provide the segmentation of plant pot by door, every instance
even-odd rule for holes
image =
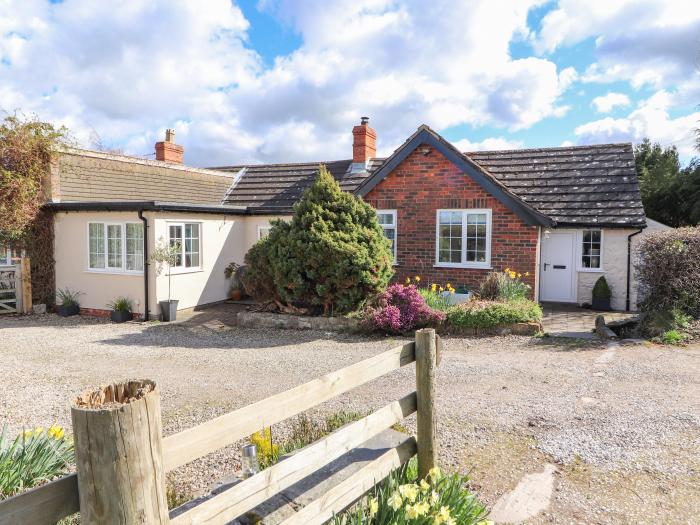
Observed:
[[[122,323],[128,321],[132,319],[132,313],[128,311],[112,311],[110,314],[111,321],[118,323]]]
[[[605,311],[611,311],[611,298],[597,298],[593,297],[592,300],[592,307],[594,310]]]
[[[173,300],[167,301],[161,301],[159,302],[161,310],[162,318],[163,322],[168,322],[176,320],[177,312],[178,300]]]
[[[66,317],[76,315],[78,314],[80,310],[79,305],[58,305],[57,308],[57,312],[59,316]]]

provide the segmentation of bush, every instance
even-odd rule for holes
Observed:
[[[604,276],[600,276],[597,280],[593,288],[592,293],[592,297],[598,299],[610,299],[612,296],[612,291]]]
[[[7,435],[7,424],[0,435],[0,500],[49,481],[54,478],[67,473],[70,467],[74,462],[74,454],[72,442],[66,437],[62,428],[58,426],[52,426],[47,430],[42,427],[25,431],[10,441]]]
[[[688,335],[676,329],[663,332],[660,337],[660,341],[665,344],[672,345],[676,345],[681,344],[686,341],[690,337]]]
[[[124,297],[119,297],[106,305],[111,309],[116,312],[133,312],[133,302],[130,298]]]
[[[528,298],[530,295],[531,286],[521,280],[523,274],[507,268],[502,272],[490,272],[482,283],[479,290],[479,295],[482,299],[491,300],[515,300]],[[530,272],[527,272],[523,275],[528,276]]]
[[[669,311],[663,310],[646,312],[642,319],[641,328],[644,335],[651,338],[663,338],[664,334],[668,332],[677,332],[685,335],[685,331],[691,328],[693,318],[678,308]]]
[[[390,286],[379,300],[380,307],[370,311],[368,321],[371,328],[394,334],[399,334],[429,326],[436,326],[445,320],[445,313],[430,308],[415,285],[404,285],[396,283]]]
[[[62,289],[57,289],[56,296],[61,305],[68,307],[75,306],[79,306],[79,296],[83,294],[81,292],[73,291],[67,288]]]
[[[487,510],[468,489],[469,478],[458,474],[444,476],[438,468],[432,469],[428,480],[418,480],[417,464],[414,458],[405,466],[392,472],[386,480],[371,490],[366,499],[354,509],[334,518],[333,525],[421,525],[425,524],[464,525],[478,525],[486,516]]]
[[[357,309],[366,298],[383,292],[393,274],[391,245],[378,223],[375,210],[360,199],[343,191],[325,167],[321,166],[317,180],[304,194],[301,200],[295,204],[293,217],[289,223],[277,221],[266,238],[256,244],[245,257],[250,270],[244,277],[245,288],[253,297],[275,300],[287,305],[322,307],[325,314],[350,312]]]
[[[516,301],[502,302],[475,300],[453,307],[447,314],[447,325],[462,328],[479,328],[484,329],[493,328],[499,325],[540,321],[543,315],[541,307],[535,302],[526,299],[514,300]]]
[[[700,278],[698,278],[698,261],[700,261],[700,227],[687,227],[671,230],[662,231],[650,234],[643,239],[639,247],[639,262],[637,266],[640,285],[640,292],[644,299],[640,306],[643,311],[669,311],[678,308],[695,317],[700,317]]]

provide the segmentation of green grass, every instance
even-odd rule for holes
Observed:
[[[669,345],[677,345],[682,344],[688,340],[689,338],[688,334],[678,330],[672,329],[674,330],[668,330],[662,333],[659,339],[662,343]]]
[[[431,524],[454,525],[476,525],[484,520],[487,513],[486,509],[468,489],[468,477],[457,474],[444,475],[437,470],[433,472],[427,481],[418,481],[417,465],[414,457],[406,466],[396,470],[383,482],[371,490],[365,499],[353,509],[333,518],[333,525],[427,525]]]
[[[538,303],[525,299],[504,302],[478,301],[471,301],[452,308],[447,312],[447,326],[462,328],[479,328],[484,329],[493,328],[499,325],[538,321],[542,320],[542,310]]]

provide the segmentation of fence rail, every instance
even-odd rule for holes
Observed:
[[[434,330],[421,330],[416,333],[416,341],[400,346],[163,439],[160,455],[160,435],[151,443],[141,443],[148,454],[134,446],[122,443],[115,444],[114,462],[124,461],[128,472],[145,468],[161,474],[236,442],[258,430],[289,418],[415,361],[416,365],[416,391],[401,398],[315,442],[288,458],[172,518],[155,513],[143,523],[183,525],[188,524],[224,524],[239,516],[412,414],[418,412],[418,438],[409,437],[396,447],[389,450],[286,520],[283,525],[323,523],[358,499],[376,483],[417,453],[419,457],[419,473],[424,476],[434,464],[438,446],[435,438],[434,393],[434,370],[436,366],[436,339]],[[96,516],[95,509],[116,508],[126,500],[116,479],[114,486],[95,486],[94,475],[88,476],[80,465],[101,465],[83,441],[87,439],[76,425],[76,413],[89,418],[89,412],[74,410],[74,428],[79,472],[0,502],[0,525],[20,523],[50,524],[81,510],[83,525],[113,522],[110,515]],[[147,479],[128,479],[129,491],[134,484],[143,483],[145,487],[137,487],[139,494],[146,496],[142,505],[147,506],[150,497],[160,500],[152,503],[155,508],[165,503],[165,486],[148,487],[158,476],[140,476]],[[160,429],[160,406],[156,391],[156,401],[143,399],[148,408],[143,419],[158,416],[154,428]],[[100,424],[104,426],[100,439],[109,434],[104,417]]]

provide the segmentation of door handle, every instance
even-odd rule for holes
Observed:
[[[547,269],[548,263],[544,263],[544,271],[548,270]]]

